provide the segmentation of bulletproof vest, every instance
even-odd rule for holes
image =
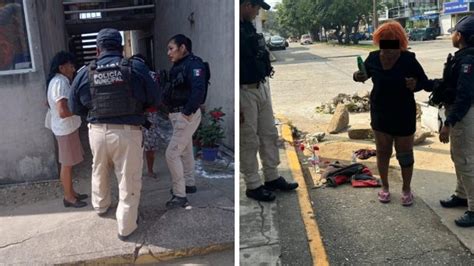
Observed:
[[[266,47],[266,43],[263,34],[259,34],[255,32],[249,32],[242,28],[241,34],[241,38],[244,38],[244,42],[250,45],[252,53],[255,57],[256,75],[258,80],[263,81],[266,77],[270,77],[274,74],[273,68],[270,61],[270,55]]]
[[[92,109],[89,112],[89,117],[102,118],[118,117],[128,115],[139,115],[143,114],[143,104],[133,97],[133,89],[131,85],[131,66],[129,60],[123,59],[119,62],[103,65],[97,65],[95,60],[89,64],[89,72],[88,72],[92,105]]]
[[[169,99],[173,106],[180,106],[185,104],[189,98],[191,94],[191,88],[186,79],[186,64],[184,63],[176,67],[175,67],[170,75],[170,88]]]
[[[270,55],[267,49],[266,48],[265,38],[264,38],[263,34],[256,34],[257,36],[257,42],[258,44],[256,57],[257,65],[257,70],[263,74],[265,79],[265,77],[273,76],[273,67],[271,66],[270,59]]]
[[[162,87],[163,95],[164,99],[172,106],[182,106],[187,102],[191,95],[191,85],[187,76],[188,66],[187,62],[184,62],[178,66],[174,66],[170,72],[168,77],[164,79],[165,81]],[[207,96],[207,91],[209,83],[210,77],[210,70],[208,62],[203,62],[201,58],[193,55],[188,59],[189,61],[198,60],[203,64],[203,71],[205,71],[205,82],[204,86],[205,94],[204,98],[201,104],[204,103]],[[166,76],[168,76],[166,72],[160,74]]]

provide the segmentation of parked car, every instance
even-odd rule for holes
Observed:
[[[308,44],[312,44],[313,42],[313,41],[310,35],[309,34],[305,34],[303,35],[302,35],[300,39],[300,43],[301,45]]]
[[[286,48],[286,40],[280,36],[273,36],[269,39],[271,40],[267,43],[268,47],[270,50],[281,49],[285,50]]]
[[[435,40],[437,35],[437,32],[436,28],[415,28],[409,30],[408,33],[409,40],[418,41],[431,40]]]
[[[287,40],[287,42],[291,43],[294,42],[298,42],[298,38],[296,37],[289,37]]]
[[[264,38],[266,43],[268,44],[270,42],[271,34],[267,33],[263,33]]]

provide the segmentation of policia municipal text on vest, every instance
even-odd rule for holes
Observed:
[[[89,113],[89,116],[99,118],[104,118],[117,117],[127,115],[139,115],[143,114],[144,110],[143,104],[133,97],[133,89],[131,86],[131,75],[132,71],[130,61],[127,59],[123,58],[119,63],[97,66],[96,61],[92,61],[89,66],[89,74],[90,90],[92,101],[92,107]]]

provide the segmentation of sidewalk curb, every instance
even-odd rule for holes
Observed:
[[[298,201],[300,206],[301,216],[304,223],[310,251],[313,261],[313,265],[329,265],[327,254],[322,240],[318,225],[315,219],[315,216],[308,191],[308,189],[295,148],[293,147],[294,142],[291,129],[289,125],[284,122],[281,126],[281,134],[284,141],[286,142],[284,146],[288,157],[289,167],[295,180],[299,185],[299,189],[296,190],[298,197]]]
[[[211,253],[229,250],[234,250],[234,242],[226,243],[213,245],[202,247],[196,247],[181,249],[172,250],[153,254],[149,249],[141,255],[139,251],[143,246],[139,248],[139,247],[136,248],[134,253],[124,254],[111,257],[83,261],[69,262],[64,264],[68,265],[75,264],[87,265],[110,264],[145,264],[154,263],[172,260],[182,258],[198,256],[207,255]]]

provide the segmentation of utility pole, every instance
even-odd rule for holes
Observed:
[[[378,27],[378,19],[377,8],[377,4],[376,0],[373,0],[373,23],[372,21],[373,29],[374,33],[375,31]]]

